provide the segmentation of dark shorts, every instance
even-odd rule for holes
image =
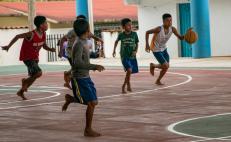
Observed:
[[[36,60],[25,60],[27,61],[23,61],[25,65],[26,65],[28,70],[28,74],[29,76],[33,76],[40,72],[42,72],[41,68],[38,66],[38,61]]]
[[[88,78],[72,78],[71,82],[72,86],[73,93],[75,100],[75,102],[86,105],[90,102],[97,101],[96,88],[95,90],[94,84],[91,79],[90,77]]]
[[[168,55],[167,49],[161,52],[153,52],[154,55],[158,62],[162,65],[166,63],[169,63],[170,58],[169,57],[169,53]]]
[[[123,60],[122,58],[122,63],[125,70],[126,72],[129,68],[130,69],[132,70],[132,74],[137,73],[139,72],[137,60],[136,58],[132,59],[128,58],[124,58]]]

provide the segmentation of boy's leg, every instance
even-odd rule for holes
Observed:
[[[84,133],[84,136],[89,137],[97,137],[101,136],[101,134],[97,132],[92,129],[92,123],[95,106],[97,105],[97,102],[93,101],[91,102],[89,102],[87,106],[86,115],[86,125]]]
[[[126,89],[126,85],[131,85],[129,83],[131,74],[132,72],[132,67],[130,59],[124,58],[126,59],[122,59],[122,63],[125,70],[126,70],[126,74],[123,85],[122,86],[122,92],[123,94],[127,93],[125,87]],[[130,86],[128,86],[128,87],[131,91]]]
[[[71,70],[67,71],[65,71],[64,74],[64,78],[65,84],[64,82],[64,87],[66,87],[70,89],[71,89],[70,83],[71,79]]]
[[[154,55],[160,64],[156,65],[152,63],[152,65],[154,68],[158,68],[161,69],[158,79],[156,80],[156,84],[159,85],[163,85],[163,83],[161,83],[161,80],[168,70],[169,66],[169,53],[168,55],[167,50],[164,50],[166,51],[155,53],[154,54]]]
[[[131,80],[131,74],[134,74],[139,72],[138,63],[137,64],[137,59],[136,58],[134,59],[130,59],[131,68],[130,73],[130,75],[128,79],[127,87],[127,91],[132,92],[130,80]]]
[[[80,102],[77,100],[77,96],[76,98],[77,94],[75,93],[79,93],[77,91],[77,87],[75,83],[74,78],[72,78],[71,81],[72,88],[73,94],[75,97],[75,98],[72,96],[68,94],[65,95],[65,102],[62,107],[62,111],[66,111],[70,103],[76,102]]]
[[[24,100],[28,99],[24,96],[24,91],[25,93],[32,84],[33,84],[36,79],[42,76],[42,71],[39,67],[38,65],[38,61],[28,60],[29,61],[24,61],[24,63],[27,67],[28,69],[29,77],[25,79],[24,77],[22,80],[22,85],[21,89],[17,92],[17,95],[21,97]]]
[[[122,93],[126,93],[125,89],[127,84],[127,90],[130,91],[131,91],[130,81],[130,77],[132,72],[132,70],[130,67],[128,70],[127,68],[126,75],[123,86],[122,87]]]
[[[161,83],[161,80],[168,70],[169,66],[169,65],[170,64],[166,63],[162,65],[161,64],[161,69],[158,79],[156,80],[156,84],[159,85],[163,85],[165,84]]]
[[[64,72],[64,78],[65,84],[64,82],[64,87],[66,87],[70,89],[71,89],[70,83],[71,79],[71,69],[69,70]],[[67,58],[71,66],[72,66],[72,59],[68,57],[69,58]]]
[[[66,94],[65,97],[65,102],[62,107],[62,110],[63,112],[66,111],[69,105],[69,104],[74,102],[74,97],[70,96],[72,95]]]

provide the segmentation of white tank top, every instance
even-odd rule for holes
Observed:
[[[161,26],[161,29],[157,36],[157,38],[155,42],[154,43],[155,47],[154,52],[160,52],[164,51],[167,47],[166,44],[167,42],[170,38],[173,32],[172,30],[172,26],[170,27],[169,28],[168,32],[169,33],[165,34],[164,28],[165,27]]]

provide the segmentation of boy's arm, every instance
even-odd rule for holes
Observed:
[[[114,58],[116,55],[116,48],[118,44],[119,40],[117,39],[114,44],[113,55]]]
[[[46,43],[43,44],[43,49],[44,49],[51,52],[55,52],[56,50],[57,49],[48,47]]]
[[[96,41],[102,42],[100,43],[103,44],[104,43],[102,39],[98,37],[97,37],[91,33],[90,34],[90,38],[92,38]]]
[[[146,41],[146,47],[145,48],[146,52],[150,52],[149,39],[149,34],[156,34],[160,32],[161,31],[161,27],[159,27],[146,31],[145,39]]]
[[[97,70],[97,65],[88,63],[85,63],[82,58],[83,54],[83,46],[82,48],[80,43],[76,43],[73,47],[73,68],[83,69],[90,70]]]
[[[135,31],[135,48],[133,52],[133,56],[137,56],[136,55],[138,51],[139,39],[137,33]]]
[[[4,50],[8,51],[11,46],[19,39],[22,38],[30,40],[32,37],[32,32],[26,32],[28,33],[19,34],[14,37],[9,44],[10,45],[4,46],[3,45],[2,50]]]
[[[175,27],[172,27],[173,33],[174,33],[177,38],[178,36],[178,39],[183,40],[184,40],[184,36],[181,36],[178,32]]]

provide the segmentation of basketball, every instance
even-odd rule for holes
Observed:
[[[198,38],[198,37],[197,33],[190,29],[190,31],[189,29],[185,35],[185,41],[190,44],[192,44],[196,42]]]

